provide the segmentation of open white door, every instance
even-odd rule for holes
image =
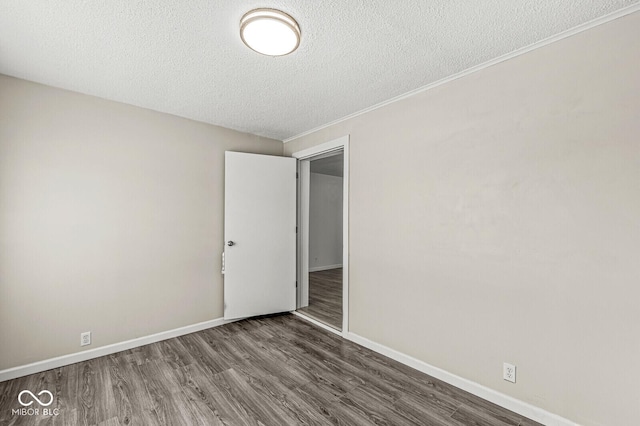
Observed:
[[[233,319],[296,310],[296,159],[292,158],[232,152],[225,152],[225,220],[224,231],[225,241],[223,270],[224,274],[224,319]]]

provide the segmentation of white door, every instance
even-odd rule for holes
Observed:
[[[225,152],[225,158],[224,293],[224,319],[233,319],[295,310],[296,306],[296,159],[292,158],[232,152]]]

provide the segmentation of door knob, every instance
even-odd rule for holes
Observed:
[[[227,245],[229,246],[233,246],[235,243],[232,241],[228,241]]]

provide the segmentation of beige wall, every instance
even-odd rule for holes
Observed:
[[[313,271],[326,269],[343,263],[343,182],[343,177],[316,173],[310,173],[309,182],[309,234],[308,238],[309,270]]]
[[[640,417],[640,140],[640,13],[636,13],[285,144],[286,154],[350,133],[350,331],[493,389],[586,425],[634,425]],[[517,365],[518,383],[513,385],[501,379],[503,360]]]
[[[223,151],[232,150],[281,155],[283,143],[168,115],[6,77],[0,75],[0,370],[78,351],[80,332],[92,330],[93,348],[221,317],[223,306],[220,260],[223,238]]]

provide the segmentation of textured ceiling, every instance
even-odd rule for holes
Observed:
[[[256,134],[283,140],[351,114],[631,5],[638,4],[638,0],[367,0],[271,0],[267,1],[229,0],[118,0],[100,1],[78,0],[1,0],[0,5],[0,73]],[[288,56],[275,58],[259,55],[244,46],[239,37],[238,23],[244,12],[257,7],[279,8],[292,15],[300,24],[302,35],[300,49]]]

